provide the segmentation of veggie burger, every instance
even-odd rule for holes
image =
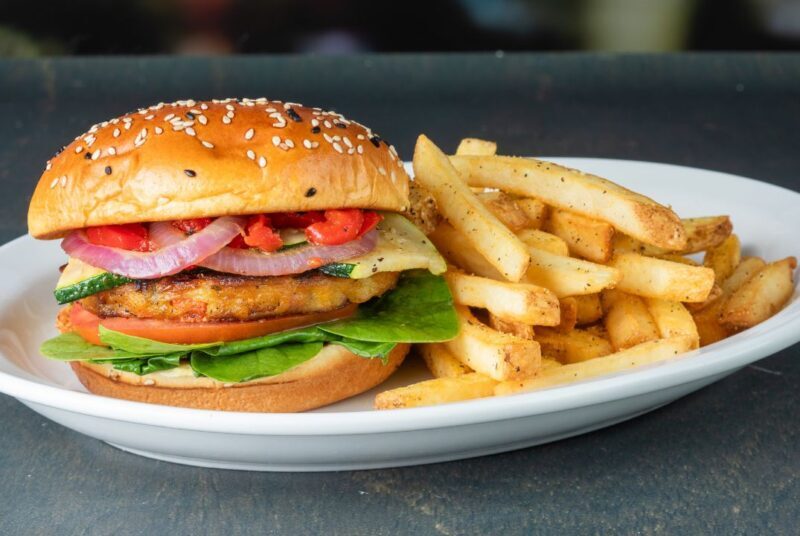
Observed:
[[[409,178],[394,148],[366,127],[336,113],[268,99],[230,99],[205,102],[187,101],[156,105],[93,126],[49,160],[29,205],[29,232],[38,239],[60,239],[68,258],[54,292],[58,303],[67,305],[58,315],[59,336],[42,344],[43,356],[68,362],[87,390],[105,396],[162,404],[231,411],[292,412],[322,406],[363,392],[385,380],[402,363],[411,343],[448,340],[456,334],[457,325],[450,294],[441,276],[447,265],[420,229],[402,214],[409,212]]]

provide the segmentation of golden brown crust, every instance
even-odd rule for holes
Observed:
[[[29,232],[36,238],[57,238],[72,229],[101,225],[226,215],[353,207],[403,211],[408,205],[408,177],[395,151],[367,128],[337,114],[295,104],[263,100],[230,100],[207,102],[183,101],[161,104],[96,125],[50,160],[35,190],[28,213]]]
[[[340,346],[328,345],[313,359],[279,375],[238,384],[225,384],[209,378],[175,377],[159,373],[142,376],[116,370],[110,365],[103,365],[72,361],[71,367],[83,385],[91,392],[98,395],[156,404],[214,410],[253,412],[299,412],[330,404],[357,395],[383,382],[399,367],[409,350],[409,344],[399,344],[388,356],[388,362],[385,366],[380,359],[367,359],[359,357]]]

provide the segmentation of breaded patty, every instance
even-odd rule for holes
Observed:
[[[303,314],[333,310],[351,303],[362,303],[381,295],[395,286],[400,274],[395,272],[382,272],[365,279],[352,279],[329,276],[316,272],[290,276],[268,277],[248,277],[212,272],[191,272],[149,281],[139,281],[120,286],[88,297],[79,302],[84,308],[102,317],[125,317],[148,318],[184,322],[223,321],[241,321],[293,314]]]

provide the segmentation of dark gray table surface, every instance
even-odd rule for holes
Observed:
[[[800,349],[797,345],[651,414],[595,433],[503,455],[412,468],[320,474],[247,473],[186,467],[136,457],[55,425],[5,395],[0,398],[0,534],[318,534],[528,534],[532,533],[715,534],[797,534],[800,517],[800,412]],[[503,153],[592,156],[659,161],[722,170],[800,190],[800,55],[703,55],[671,56],[499,55],[473,56],[377,56],[342,58],[107,59],[0,62],[0,242],[24,233],[27,202],[47,157],[93,123],[146,104],[190,97],[265,96],[333,108],[372,126],[407,156],[421,131],[451,151],[461,136],[482,136],[498,140]]]

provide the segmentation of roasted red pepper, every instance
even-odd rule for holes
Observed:
[[[177,220],[172,222],[173,226],[174,226],[189,236],[204,229],[214,220],[211,218],[196,218],[192,219]]]
[[[312,224],[305,229],[305,233],[308,239],[311,243],[323,245],[339,245],[353,240],[357,238],[364,222],[364,216],[363,211],[356,209],[345,209],[341,210],[326,210],[324,214],[325,216],[325,221]]]
[[[272,252],[277,250],[284,244],[279,234],[274,230],[270,219],[267,215],[261,214],[262,215],[251,216],[248,220],[244,237],[244,243],[250,247],[255,247],[267,252]]]
[[[312,224],[325,221],[325,217],[322,211],[308,211],[304,212],[290,212],[269,214],[274,227],[278,229],[291,228],[303,229]]]
[[[150,251],[153,249],[148,236],[148,232],[145,226],[139,223],[130,223],[132,224],[112,225],[86,228],[86,234],[89,241],[94,244],[103,246],[112,247],[133,251]]]

